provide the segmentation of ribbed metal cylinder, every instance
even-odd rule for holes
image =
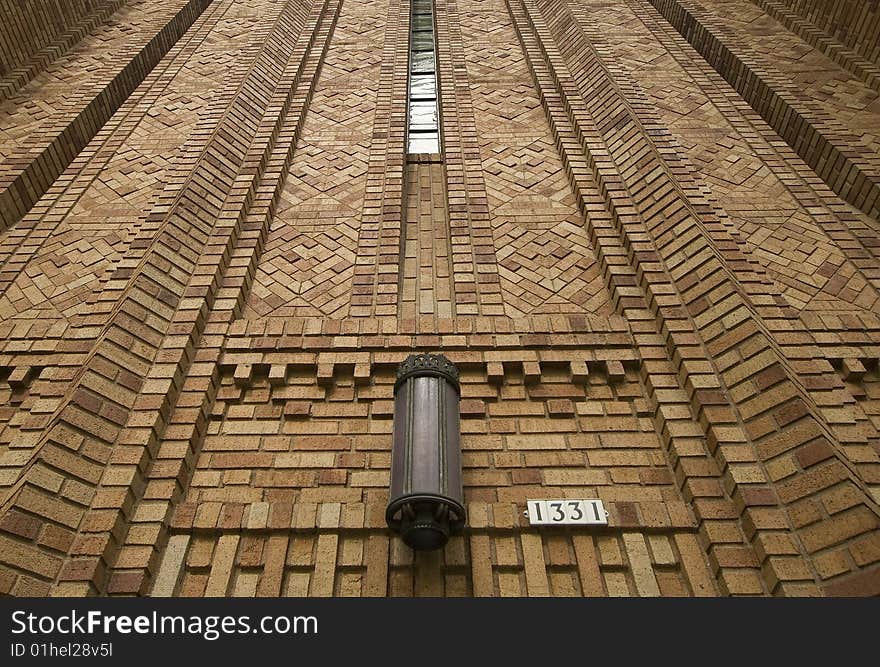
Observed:
[[[400,535],[406,544],[415,550],[430,550],[442,547],[450,535],[460,531],[465,522],[461,473],[460,416],[459,408],[460,392],[457,368],[442,355],[421,354],[409,356],[398,368],[395,395],[390,494],[386,517],[389,527]]]

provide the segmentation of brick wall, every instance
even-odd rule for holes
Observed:
[[[880,595],[880,250],[877,193],[879,156],[876,61],[823,24],[804,8],[779,0],[434,0],[442,153],[406,155],[409,3],[399,0],[168,0],[64,18],[59,27],[85,26],[64,48],[43,49],[53,38],[35,32],[15,47],[46,57],[14,82],[0,112],[0,526],[0,593],[17,595],[298,596],[522,596]],[[465,530],[438,552],[414,554],[386,528],[395,366],[413,351],[442,351],[460,368]],[[522,516],[527,499],[600,498],[609,512],[607,527],[535,528]]]

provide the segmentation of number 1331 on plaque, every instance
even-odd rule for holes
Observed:
[[[601,500],[558,499],[560,500],[528,500],[526,514],[531,525],[607,525],[607,515]]]

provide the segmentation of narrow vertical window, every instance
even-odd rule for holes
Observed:
[[[433,0],[412,0],[411,6],[410,57],[408,108],[408,153],[440,153],[436,65],[433,12]]]

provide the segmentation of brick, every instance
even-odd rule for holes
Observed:
[[[539,535],[523,533],[521,537],[521,541],[525,566],[526,583],[529,595],[535,597],[545,597],[550,595],[542,541]]]
[[[823,586],[823,593],[828,596],[842,596],[851,597],[874,596],[880,595],[880,566],[874,566],[848,576],[842,577]]]
[[[859,506],[804,529],[800,534],[805,547],[811,553],[827,547],[832,546],[852,537],[875,530],[878,526],[877,518],[865,507]]]
[[[234,561],[239,542],[239,535],[223,535],[219,539],[213,556],[211,570],[205,590],[205,597],[221,597],[227,594]]]
[[[623,539],[638,593],[643,597],[660,597],[660,590],[653,569],[646,542],[644,536],[639,533],[630,533],[624,532]]]
[[[793,479],[785,481],[778,485],[777,492],[783,502],[789,503],[830,487],[847,478],[847,472],[843,466],[836,461],[795,476]]]
[[[710,576],[702,552],[693,536],[683,533],[675,536],[676,545],[681,556],[683,566],[688,578],[691,589],[696,596],[714,596],[716,588],[714,582]]]
[[[880,560],[880,535],[872,534],[859,539],[850,546],[850,551],[855,562],[860,566],[864,566]]]
[[[62,562],[60,558],[41,553],[35,546],[22,543],[0,535],[0,561],[5,565],[10,566],[48,578],[54,578],[61,568]]]
[[[161,564],[150,594],[157,597],[169,597],[174,594],[190,539],[189,535],[175,535],[170,538],[166,547]]]
[[[0,529],[6,532],[14,534],[27,540],[34,540],[39,534],[42,524],[37,518],[14,510],[10,511],[0,519]]]

